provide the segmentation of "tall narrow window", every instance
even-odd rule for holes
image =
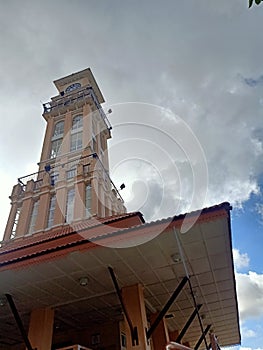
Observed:
[[[89,184],[87,185],[86,185],[85,202],[85,214],[86,218],[92,217],[91,216],[91,185]]]
[[[54,217],[56,202],[56,197],[57,196],[53,195],[50,200],[49,210],[48,217],[47,227],[49,228],[53,226],[54,221]]]
[[[30,223],[29,227],[28,234],[32,234],[34,232],[35,228],[36,221],[38,213],[39,201],[35,201],[33,206],[30,219]]]
[[[71,151],[75,151],[81,149],[82,147],[82,130],[81,132],[77,132],[72,134],[71,137]]]
[[[82,129],[83,125],[83,119],[82,115],[78,115],[74,117],[72,123],[72,130],[81,129]]]
[[[57,157],[57,155],[59,155],[61,151],[62,139],[61,137],[60,139],[59,139],[52,141],[51,145],[50,158],[52,159]]]
[[[50,182],[51,186],[55,186],[55,184],[56,184],[58,180],[59,174],[59,173],[55,171],[51,173],[50,176]]]
[[[75,189],[73,188],[69,190],[67,195],[66,212],[65,221],[68,223],[72,222],[74,217],[74,209],[75,193]]]
[[[77,174],[77,170],[76,166],[72,166],[67,172],[67,180],[73,179],[76,175]]]
[[[61,147],[63,138],[64,130],[64,121],[59,121],[59,122],[55,124],[53,135],[51,141],[51,145],[50,158],[52,159],[57,157],[61,151]]]
[[[72,122],[71,137],[71,144],[70,149],[71,151],[75,151],[81,149],[82,147],[82,138],[83,120],[82,115],[78,115],[74,117]]]
[[[53,137],[63,137],[64,131],[64,121],[59,121],[61,122],[56,123],[54,130]]]

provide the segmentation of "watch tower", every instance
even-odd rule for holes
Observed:
[[[111,137],[111,126],[101,106],[104,101],[103,96],[90,69],[89,68],[57,80],[54,83],[59,93],[57,96],[51,98],[50,102],[43,104],[43,116],[47,123],[38,172],[19,178],[18,183],[13,188],[11,196],[11,208],[4,236],[4,241],[23,236],[51,229],[55,227],[83,221],[93,217],[105,217],[126,212],[123,201],[117,189],[110,178],[109,173],[107,140]]]

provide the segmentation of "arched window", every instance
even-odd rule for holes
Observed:
[[[83,123],[83,119],[82,115],[78,115],[74,117],[72,121],[71,138],[71,143],[70,150],[73,151],[74,151],[82,149],[82,133]]]
[[[64,121],[60,121],[56,123],[55,126],[53,135],[53,139],[55,137],[59,137],[63,136],[64,132]]]

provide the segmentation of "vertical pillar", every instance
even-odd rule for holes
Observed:
[[[53,330],[54,314],[54,310],[47,308],[43,308],[41,309],[36,309],[31,312],[29,328],[28,336],[31,344],[32,348],[39,350],[47,350],[51,349],[52,343]]]
[[[146,337],[147,323],[146,313],[142,286],[137,284],[137,285],[130,286],[122,288],[122,297],[133,326],[137,328],[138,338],[138,345],[132,346],[130,330],[127,323],[126,321],[127,346],[127,350],[150,350],[150,346],[147,341]]]
[[[26,186],[25,195],[22,205],[18,223],[17,228],[17,232],[16,237],[24,236],[27,232],[32,209],[33,205],[33,194],[34,186],[35,184],[33,180],[29,180]]]
[[[77,169],[77,176],[75,186],[75,194],[74,213],[74,220],[82,220],[85,216],[85,184],[83,176],[83,166],[82,164],[78,164]]]
[[[84,148],[86,148],[91,145],[92,135],[92,112],[91,108],[89,104],[87,104],[83,106],[83,144]]]
[[[101,217],[105,217],[105,204],[104,191],[104,187],[102,182],[102,178],[100,178],[98,182],[98,216]]]
[[[43,230],[46,228],[47,218],[49,212],[50,194],[49,188],[46,188],[45,191],[40,194],[40,198],[39,203],[38,213],[35,226],[35,231],[38,231]],[[41,190],[44,191],[44,189]]]
[[[59,187],[59,184],[58,187],[56,191],[56,205],[54,215],[54,220],[53,224],[54,226],[59,225],[61,225],[65,223],[65,217],[66,205],[66,201],[67,191],[65,187]]]
[[[6,227],[4,234],[3,240],[6,241],[10,239],[11,237],[12,232],[14,225],[17,213],[17,203],[12,203],[11,209],[9,215]]]
[[[43,170],[45,165],[46,164],[41,164],[41,162],[45,161],[48,159],[49,159],[50,148],[51,140],[53,134],[54,124],[54,118],[52,117],[48,117],[45,135],[41,156],[40,163],[41,165],[39,170]]]
[[[72,116],[71,112],[67,112],[65,116],[64,125],[64,135],[61,148],[61,154],[65,154],[68,152],[70,152],[71,132],[72,124]]]
[[[151,338],[153,338],[152,339],[154,350],[165,349],[166,346],[169,341],[169,338],[167,326],[164,317],[160,322],[156,329],[154,331]],[[152,314],[150,318],[151,324],[153,323],[158,315],[158,313],[154,313],[156,314]]]
[[[91,212],[92,216],[94,216],[98,215],[98,184],[97,175],[96,173],[95,175],[93,171],[93,177],[94,176],[92,180],[91,181],[91,189],[92,193],[91,198],[92,203],[91,204]]]
[[[12,193],[10,197],[11,201],[11,208],[8,219],[4,234],[3,240],[5,241],[10,239],[14,228],[15,221],[17,217],[18,204],[17,202],[22,194],[22,186],[19,184],[18,184],[13,187]]]

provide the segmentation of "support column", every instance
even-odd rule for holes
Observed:
[[[94,176],[91,181],[91,189],[92,193],[91,198],[91,212],[92,216],[94,216],[98,215],[98,182],[97,175],[96,173],[95,175],[93,171],[93,177]]]
[[[83,220],[85,217],[85,185],[83,173],[83,166],[82,164],[78,164],[77,169],[77,176],[75,186],[75,194],[74,213],[74,220]]]
[[[89,147],[90,147],[92,139],[92,117],[93,117],[91,108],[89,104],[87,104],[83,106],[83,145],[85,149]],[[88,152],[91,153],[91,152],[92,151]]]
[[[47,188],[42,188],[41,191],[46,191],[40,194],[39,204],[38,213],[35,226],[35,231],[37,231],[44,230],[46,227],[47,219],[49,211],[50,197],[50,192],[49,187],[45,187]]]
[[[46,131],[44,140],[43,145],[42,152],[40,160],[40,167],[39,169],[40,171],[44,169],[45,165],[46,164],[41,164],[41,162],[48,160],[50,155],[50,147],[51,139],[53,134],[54,124],[54,118],[52,117],[48,117]]]
[[[131,336],[130,331],[130,327],[129,329],[128,324],[126,321],[127,344],[127,350],[150,350],[150,346],[147,342],[146,335],[146,331],[148,327],[147,322],[145,306],[144,299],[143,290],[142,286],[137,284],[137,285],[130,286],[122,288],[122,295],[123,301],[126,307],[127,311],[132,323],[133,327],[137,327],[138,339],[138,345],[132,346]]]
[[[17,218],[18,204],[19,197],[22,195],[22,186],[19,184],[18,184],[13,187],[12,193],[10,197],[11,201],[11,208],[8,219],[4,234],[3,240],[5,241],[10,239],[12,234],[12,232],[14,229],[15,222]]]
[[[53,225],[61,225],[65,223],[66,202],[67,190],[65,187],[58,187],[56,193],[56,205],[54,215],[54,220]]]
[[[25,195],[22,205],[18,223],[16,233],[16,237],[20,237],[25,235],[27,233],[28,229],[29,222],[33,205],[33,192],[35,184],[33,180],[29,180],[26,186]]]
[[[32,348],[36,348],[38,350],[50,350],[52,345],[53,328],[54,316],[54,310],[47,308],[42,308],[40,309],[36,309],[31,312],[30,320],[28,337],[31,344]]]
[[[165,349],[165,348],[169,341],[169,338],[167,326],[164,317],[160,322],[156,329],[154,331],[151,338],[153,338],[152,339],[154,350]],[[154,313],[156,314],[152,314],[150,318],[151,324],[154,322],[157,317],[159,313]]]
[[[62,143],[61,150],[61,154],[65,154],[68,152],[70,152],[71,134],[72,122],[72,114],[71,112],[67,112],[65,116],[64,123],[64,137]]]

